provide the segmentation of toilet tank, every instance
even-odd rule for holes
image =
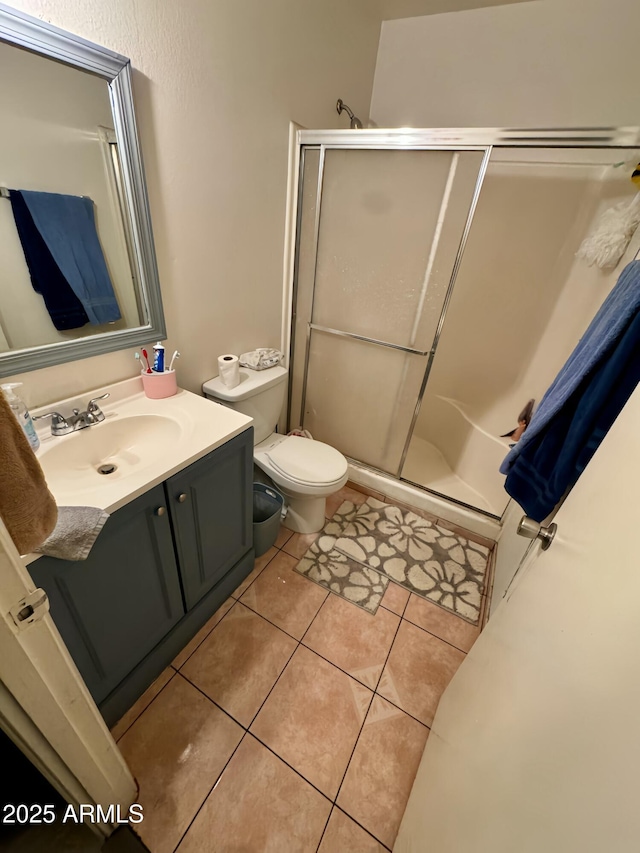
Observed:
[[[233,389],[225,386],[219,376],[204,383],[202,387],[205,397],[215,400],[253,418],[254,422],[254,444],[258,444],[274,432],[284,404],[287,387],[288,370],[280,365],[260,371],[256,371],[245,367],[240,367],[240,383]]]

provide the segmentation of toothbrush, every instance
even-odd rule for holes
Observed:
[[[145,348],[142,348],[142,356],[143,356],[147,366],[146,371],[147,375],[152,373],[152,369],[151,369],[147,351]]]
[[[176,350],[173,354],[169,365],[169,371],[173,370],[174,361],[180,357],[180,353]]]

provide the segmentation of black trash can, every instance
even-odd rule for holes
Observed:
[[[273,488],[262,483],[253,483],[253,536],[255,556],[258,557],[265,553],[276,541],[280,527],[281,513],[284,502],[283,496]]]

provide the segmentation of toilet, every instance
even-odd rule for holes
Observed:
[[[302,533],[316,533],[324,527],[326,498],[343,487],[348,480],[348,464],[346,458],[334,448],[324,443],[303,437],[277,434],[275,429],[284,404],[287,387],[288,370],[280,365],[260,371],[240,367],[240,384],[230,389],[217,376],[202,385],[204,396],[254,418],[254,461],[272,480],[285,497],[288,509],[283,524],[291,530]]]

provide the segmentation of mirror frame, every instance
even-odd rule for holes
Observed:
[[[130,59],[0,3],[0,41],[5,42],[102,77],[108,84],[122,173],[124,193],[128,208],[128,214],[133,250],[134,276],[140,287],[140,301],[146,312],[148,323],[142,326],[24,349],[0,353],[0,378],[67,362],[143,345],[159,339],[166,339],[166,330],[141,153],[138,139],[132,92]]]

